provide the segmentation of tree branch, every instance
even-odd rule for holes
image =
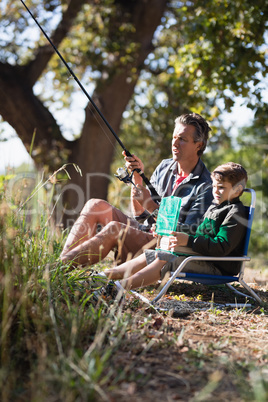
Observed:
[[[76,17],[82,7],[88,0],[70,0],[67,10],[63,13],[62,18],[59,24],[54,32],[50,38],[55,47],[58,47],[63,39],[64,39],[71,28]],[[40,47],[37,52],[35,57],[28,65],[24,66],[26,79],[32,87],[39,78],[46,67],[50,59],[53,55],[54,51],[53,47],[49,43],[47,45]]]
[[[22,66],[14,66],[4,63],[0,63],[0,107],[1,115],[15,130],[29,152],[34,132],[35,133],[34,150],[32,156],[37,167],[47,166],[52,171],[57,167],[61,165],[63,160],[67,158],[68,152],[68,142],[62,138],[61,131],[54,117],[39,99],[34,94],[31,87],[25,79]]]

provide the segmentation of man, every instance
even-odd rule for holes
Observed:
[[[104,200],[94,199],[88,201],[81,212],[68,237],[61,255],[62,262],[73,260],[74,264],[93,264],[98,262],[112,250],[116,248],[121,262],[125,262],[129,254],[133,256],[142,250],[145,245],[149,248],[155,246],[155,240],[148,230],[156,217],[159,205],[155,202],[148,189],[142,185],[142,177],[134,170],[138,168],[143,171],[143,164],[139,158],[134,155],[125,159],[127,168],[134,172],[133,179],[136,187],[132,187],[131,196],[132,208],[135,219],[130,218]],[[212,201],[211,181],[210,174],[200,158],[205,150],[210,129],[207,123],[200,115],[194,113],[180,116],[176,119],[172,142],[172,159],[163,160],[153,173],[151,181],[157,192],[162,197],[172,195],[180,197],[182,201],[180,215],[177,230],[182,230],[189,233],[194,233],[202,216]],[[138,223],[146,219],[145,226]],[[97,233],[98,227],[103,228]]]

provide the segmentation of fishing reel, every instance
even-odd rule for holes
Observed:
[[[136,186],[132,180],[133,175],[133,171],[130,175],[126,167],[121,167],[117,169],[115,176],[121,181],[122,181],[127,184],[133,184],[136,188]]]

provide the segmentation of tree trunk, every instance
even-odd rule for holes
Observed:
[[[71,180],[63,190],[64,216],[64,226],[71,226],[86,201],[90,198],[98,198],[107,199],[108,185],[113,173],[111,177],[110,167],[114,155],[116,140],[90,103],[86,109],[86,116],[81,137],[75,142],[71,148],[71,153],[69,159],[69,163],[76,163],[82,171],[82,177],[74,171]],[[131,69],[136,68],[139,73],[142,68],[144,60],[152,49],[152,38],[156,28],[159,24],[165,8],[166,0],[156,0],[146,1],[144,0],[136,7],[133,19],[136,25],[136,40],[140,45],[139,53],[133,64],[129,66],[108,80],[107,84],[99,89],[97,88],[94,94],[94,101],[115,132],[118,133],[123,113],[133,93],[139,74],[137,74],[135,80],[131,74]],[[124,144],[126,148],[128,144]]]
[[[68,145],[71,149],[71,153],[69,157],[69,163],[74,163],[78,165],[82,172],[82,176],[78,173],[74,171],[71,175],[71,179],[63,190],[64,214],[64,225],[67,226],[71,225],[84,205],[87,200],[91,198],[98,198],[107,199],[107,193],[110,180],[114,178],[114,174],[110,172],[110,168],[113,158],[117,142],[114,136],[93,107],[89,104],[85,111],[86,116],[81,136],[78,140]],[[135,82],[127,84],[127,72],[117,77],[98,93],[98,99],[94,101],[116,134],[118,135],[122,115],[130,98],[133,94]],[[124,164],[123,155],[122,157],[122,164]]]
[[[31,156],[33,157],[35,164],[38,169],[42,168],[46,166],[48,170],[53,171],[57,165],[55,161],[61,161],[61,153],[66,146],[66,142],[62,137],[60,129],[53,116],[38,98],[34,94],[23,74],[24,70],[18,66],[15,67],[0,63],[0,109],[2,117],[13,127],[24,144],[29,153],[32,141],[33,141],[33,152]]]
[[[67,141],[62,137],[61,130],[54,117],[40,100],[33,93],[33,85],[47,66],[48,61],[54,53],[52,48],[46,45],[37,49],[36,56],[25,66],[12,66],[7,63],[0,63],[0,86],[1,90],[0,105],[0,112],[2,116],[16,131],[29,152],[34,134],[35,137],[32,156],[37,167],[42,169],[45,165],[53,172],[66,162],[77,164],[82,171],[82,178],[76,171],[70,172],[71,180],[63,189],[62,198],[62,206],[58,205],[57,220],[63,220],[65,225],[72,224],[88,198],[96,197],[106,199],[111,165],[114,154],[116,140],[90,103],[86,109],[85,120],[80,138],[73,142]],[[125,62],[125,57],[124,41],[118,58],[115,57],[115,64],[105,64],[105,75],[98,81],[93,97],[95,102],[115,132],[118,133],[123,113],[132,95],[145,59],[152,49],[152,39],[156,29],[160,23],[168,0],[144,0],[125,2],[115,0],[114,4],[119,12],[115,12],[110,23],[111,32],[115,31],[121,24],[126,11],[129,20],[135,29],[126,40],[137,45],[137,50],[131,61]],[[52,37],[57,47],[67,33],[85,1],[70,0],[61,22]]]

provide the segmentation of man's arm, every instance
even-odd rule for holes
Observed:
[[[131,190],[131,204],[132,212],[135,217],[141,217],[145,219],[149,215],[147,211],[151,213],[159,206],[153,200],[150,193],[142,184],[142,179],[138,172],[135,171],[135,169],[139,169],[142,171],[144,170],[144,166],[141,160],[137,156],[133,155],[130,157],[125,156],[126,166],[130,171],[133,171],[133,181],[136,187],[133,186]],[[124,150],[122,155],[125,155]]]
[[[148,189],[141,185],[137,185],[136,187],[133,187],[131,193],[133,202],[136,201],[142,206],[143,210],[143,213],[145,209],[146,210],[151,213],[157,209],[158,209],[159,205],[153,200],[150,193]]]

